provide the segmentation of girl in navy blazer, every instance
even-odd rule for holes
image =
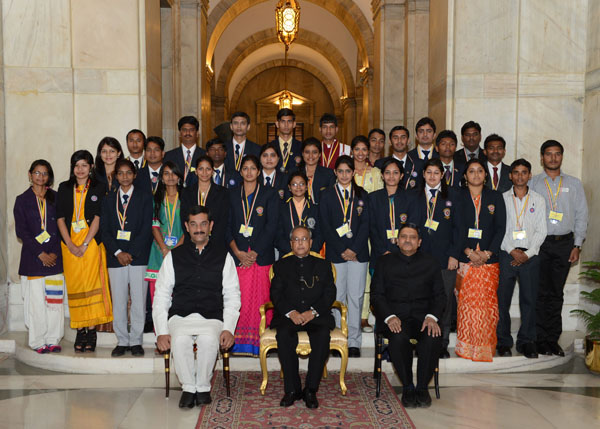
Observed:
[[[320,203],[320,194],[328,187],[334,183],[336,179],[335,175],[331,169],[319,165],[321,158],[321,142],[313,137],[305,139],[302,146],[302,160],[298,166],[298,171],[304,172],[308,180],[308,191],[310,199],[317,205]]]
[[[276,168],[280,160],[276,145],[272,143],[267,143],[261,147],[260,155],[261,171],[258,181],[262,186],[269,186],[274,189],[281,200],[286,200],[288,178],[285,169],[278,169]]]
[[[242,306],[235,334],[235,344],[232,351],[237,354],[257,356],[259,351],[259,328],[260,320],[259,307],[270,300],[270,291],[269,270],[274,261],[274,244],[277,230],[280,200],[274,189],[259,184],[260,164],[256,155],[246,155],[241,162],[241,174],[243,181],[241,187],[230,190],[230,207],[229,224],[226,234],[226,240],[236,263],[240,286]],[[266,324],[270,324],[270,313]]]
[[[57,193],[51,189],[54,179],[52,167],[46,160],[37,160],[32,163],[28,173],[31,187],[17,197],[14,208],[15,228],[16,235],[22,242],[19,272],[24,299],[25,323],[29,330],[29,346],[38,353],[60,352],[62,348],[58,345],[64,334],[64,311],[63,307],[64,283],[62,257],[60,249],[60,238],[56,221],[56,209]]]
[[[113,137],[104,137],[98,144],[95,162],[95,175],[98,181],[104,184],[107,192],[114,192],[118,187],[118,182],[116,176],[116,162],[124,158],[121,146],[118,140]]]
[[[348,308],[348,336],[349,356],[356,357],[360,356],[361,336],[361,311],[363,303],[369,257],[368,241],[369,233],[368,193],[354,183],[354,162],[352,158],[346,155],[342,155],[336,161],[334,170],[338,181],[321,193],[321,202],[319,209],[323,235],[326,243],[326,258],[335,264],[337,275],[336,285],[337,289],[337,295],[336,300],[346,303]],[[339,315],[336,311],[336,322],[339,322]]]

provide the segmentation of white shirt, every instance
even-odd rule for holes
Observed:
[[[159,271],[155,287],[154,299],[152,309],[152,313],[156,335],[169,335],[168,322],[168,312],[172,303],[172,294],[175,284],[175,276],[171,251],[165,257]],[[239,312],[241,305],[241,299],[239,281],[234,261],[231,255],[227,253],[222,273],[223,279],[223,330],[226,330],[233,334],[239,317]],[[194,313],[189,316],[198,316],[198,313]]]
[[[125,204],[123,196],[126,195],[128,196],[127,202],[128,204],[131,199],[134,187],[132,184],[130,188],[127,192],[123,193],[122,189],[119,186],[118,195],[119,199],[120,197],[121,203],[124,207],[126,205]],[[121,249],[117,249],[114,253],[114,256],[116,256],[123,251]]]
[[[236,147],[239,146],[239,156],[243,156],[245,147],[246,139],[241,143],[239,143],[234,139],[232,140],[233,144],[233,152],[234,158],[235,160]]]
[[[436,195],[438,195],[440,191],[441,187],[441,181],[436,187],[432,188],[429,185],[425,184],[425,193],[427,197],[428,200],[430,200],[432,196],[431,192],[429,191],[432,189],[436,189]]]
[[[190,159],[193,159],[195,150],[197,146],[197,145],[194,144],[193,146],[189,148],[189,149],[183,145],[181,145],[182,151],[183,151],[183,155],[184,163],[187,157],[188,150],[190,151]]]
[[[217,172],[218,170],[221,178],[221,181],[223,181],[223,170],[224,164],[223,164],[219,167],[215,167],[213,170],[213,181],[216,177],[217,175],[216,171]]]
[[[160,177],[160,171],[162,167],[162,165],[155,170],[149,165],[148,164],[148,169],[149,175],[152,180],[153,176],[154,178],[153,173],[157,173]]]
[[[129,155],[129,159],[138,169],[143,167],[144,165],[144,156],[143,153],[141,157],[136,159],[130,156]],[[137,167],[135,164],[137,160],[138,164]]]
[[[475,155],[474,156],[473,158],[479,158],[479,151],[480,151],[479,147],[474,151],[473,152],[469,151],[466,147],[464,148],[465,156],[467,161],[471,159],[469,156],[471,154]]]
[[[418,145],[417,146],[417,150],[419,154],[420,152],[419,158],[426,160],[432,159],[434,148],[433,144],[431,145],[429,149],[424,149],[428,151],[427,157],[423,151],[424,150],[421,146],[420,144]]]
[[[402,159],[398,158],[395,154],[393,154],[393,158],[403,163],[403,167],[407,166],[406,165],[406,163],[408,156],[406,152],[405,155]]]

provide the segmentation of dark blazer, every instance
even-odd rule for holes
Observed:
[[[288,177],[287,173],[283,173],[277,170],[276,170],[275,174],[274,183],[271,184],[271,188],[275,190],[278,196],[281,200],[285,200],[289,193],[288,188]],[[264,177],[262,171],[261,172],[258,179],[260,184],[264,186]]]
[[[312,201],[317,205],[319,204],[320,200],[320,196],[323,191],[327,188],[332,185],[336,182],[336,178],[335,173],[330,169],[317,164],[313,178],[311,196]],[[302,171],[306,172],[304,169]]]
[[[418,159],[425,163],[425,160],[420,159],[419,153],[417,149],[417,147],[414,148],[408,152],[408,154],[413,160]],[[439,152],[435,149],[435,145],[436,144],[432,145],[430,150],[434,151],[433,152],[431,156],[433,158],[439,158]]]
[[[302,222],[299,221],[292,199],[290,197],[286,202],[282,202],[279,212],[278,233],[277,232],[276,246],[282,256],[291,251],[290,242],[290,234],[292,230],[292,219],[295,226],[301,224],[309,228],[312,234],[313,243],[311,247],[311,251],[319,252],[323,244],[323,240],[320,228],[319,211],[317,206],[308,200],[301,215]]]
[[[223,164],[222,173],[222,181],[221,186],[228,189],[235,188],[239,186],[243,181],[241,175],[234,169],[228,169],[226,165]],[[214,182],[214,175],[213,180]]]
[[[407,256],[399,252],[381,256],[378,260],[371,284],[371,296],[370,301],[377,319],[377,331],[382,332],[388,329],[384,320],[391,315],[396,315],[404,324],[408,320],[416,320],[422,323],[427,314],[431,314],[441,320],[446,300],[441,269],[434,257],[418,250],[413,256]]]
[[[158,175],[153,187],[153,182],[150,176],[149,168],[147,162],[146,165],[138,170],[136,174],[136,178],[134,181],[134,187],[145,191],[153,194],[160,179],[160,174],[162,166],[159,168]]]
[[[185,148],[182,144],[178,147],[170,150],[166,152],[164,157],[163,162],[170,161],[174,162],[180,169],[183,174],[185,171],[185,158],[187,153]],[[190,171],[189,171],[184,184],[184,188],[190,186],[197,182],[197,177],[195,173],[195,169],[196,163],[198,158],[206,153],[204,149],[198,145],[197,145],[192,156],[191,165]]]
[[[229,223],[226,232],[226,241],[228,245],[233,239],[241,252],[250,249],[258,253],[256,263],[261,266],[266,266],[274,263],[274,246],[277,230],[279,210],[281,203],[275,190],[263,186],[259,184],[254,193],[255,201],[249,224],[254,229],[251,237],[244,237],[239,228],[245,222],[242,201],[245,197],[243,185],[238,188],[229,191],[230,204]],[[230,251],[236,263],[240,263],[231,250]]]
[[[288,161],[285,167],[285,172],[288,173],[291,171],[295,171],[299,162],[302,160],[302,142],[294,138],[293,137],[291,145],[291,151],[289,156]],[[279,161],[277,165],[277,169],[280,170],[283,165],[283,159],[278,138],[276,138],[270,143],[276,145],[276,151],[279,157]]]
[[[226,148],[227,152],[225,160],[225,164],[226,168],[230,171],[236,170],[235,165],[235,150],[233,140],[229,140],[231,141],[226,142]],[[242,158],[246,155],[252,154],[258,157],[260,156],[260,145],[257,144],[247,139],[244,146],[244,153],[242,154]]]
[[[435,257],[442,269],[447,269],[449,256],[459,259],[461,249],[456,245],[459,241],[459,221],[457,217],[457,206],[456,201],[458,192],[451,188],[448,191],[448,197],[444,199],[440,193],[438,197],[433,216],[433,220],[439,222],[437,230],[433,230],[425,227],[427,216],[427,211],[428,199],[425,198],[424,189],[414,190],[408,212],[408,217],[411,222],[417,224],[421,229],[421,235],[422,241],[420,250],[430,254]]]
[[[462,164],[466,164],[467,161],[468,163],[468,159],[465,153],[465,149],[463,148],[455,152],[454,156],[454,160],[462,162]],[[483,148],[479,147],[478,157],[476,157],[485,163],[486,161],[487,163],[487,158],[483,151]]]
[[[274,306],[274,313],[270,327],[274,328],[290,321],[285,315],[291,311],[304,312],[313,308],[319,315],[309,323],[323,325],[333,329],[336,325],[330,308],[336,297],[336,289],[332,272],[331,262],[309,255],[303,258],[292,256],[281,259],[272,266],[274,275],[271,283],[270,296]],[[305,282],[301,281],[301,277],[305,278]]]
[[[63,218],[67,226],[69,233],[71,232],[73,212],[74,210],[73,187],[68,180],[59,184],[57,199],[57,219]],[[87,192],[86,198],[84,202],[84,214],[87,225],[90,226],[95,216],[101,216],[102,202],[106,194],[106,188],[104,184],[100,182],[95,185],[90,187]],[[93,237],[98,244],[102,242],[100,231]]]
[[[114,192],[119,186],[119,184],[116,178],[116,172],[113,176],[111,180],[111,184],[110,189],[108,185],[108,180],[106,174],[102,173],[97,170],[95,170],[95,178],[96,176],[98,182],[104,185],[105,189],[105,194],[109,193],[110,192]]]
[[[385,188],[373,192],[369,194],[369,212],[370,234],[371,252],[370,267],[374,269],[377,259],[387,251],[394,252],[398,252],[400,248],[387,237],[387,230],[391,228],[389,208],[389,198],[387,192]],[[410,203],[409,194],[399,187],[394,196],[395,229],[399,230],[400,226],[409,220],[408,211]]]
[[[104,200],[102,204],[102,216],[101,227],[102,239],[106,248],[107,268],[114,268],[122,267],[114,253],[119,249],[124,252],[130,253],[133,259],[130,265],[135,266],[147,265],[153,237],[151,231],[153,214],[152,195],[134,186],[126,214],[125,231],[131,231],[131,237],[130,241],[117,240],[117,232],[120,228],[116,207],[117,199],[121,214],[123,210],[119,196],[119,192],[110,193]]]
[[[510,168],[506,163],[501,163],[500,175],[499,180],[498,186],[496,190],[500,193],[503,193],[510,189],[513,185],[509,177],[510,172]],[[493,170],[488,168],[488,173],[489,177],[485,184],[486,188],[492,189],[493,174]],[[486,168],[488,166],[486,162]]]
[[[230,207],[229,193],[227,189],[219,185],[212,184],[205,202],[205,206],[209,208],[214,223],[211,235],[211,241],[218,243],[225,246],[225,236],[228,223]],[[187,221],[190,208],[198,204],[198,182],[190,187],[184,189],[181,199],[181,204],[180,213],[181,223],[184,227],[185,236],[189,236],[185,227],[185,222]]]
[[[352,191],[350,195],[350,207],[354,201],[352,211],[348,209],[351,220],[351,225],[352,237],[350,238],[345,235],[341,238],[335,229],[342,226],[344,218],[342,209],[339,202],[339,193],[336,183],[323,191],[319,208],[321,230],[326,244],[326,258],[332,262],[337,263],[342,263],[347,262],[340,256],[346,249],[350,249],[356,253],[358,262],[369,262],[369,256],[368,242],[369,232],[369,223],[368,192],[361,190],[362,195],[358,198],[354,184],[352,186]]]
[[[469,190],[465,188],[459,192],[456,201],[456,206],[458,210],[459,230],[458,242],[456,244],[460,252],[460,256],[459,261],[464,262],[470,261],[464,253],[465,248],[475,249],[478,243],[482,251],[491,251],[493,254],[487,263],[493,263],[497,262],[501,244],[505,233],[506,221],[506,212],[504,200],[502,194],[498,192],[484,187],[481,196],[481,208],[479,218],[479,227],[482,231],[482,239],[468,238],[468,232],[469,228],[475,228],[475,208],[473,204]]]
[[[24,276],[48,276],[63,273],[62,256],[60,241],[60,234],[58,230],[56,209],[57,199],[57,192],[51,189],[46,190],[46,202],[45,207],[46,231],[50,236],[48,241],[40,244],[35,237],[42,233],[40,215],[35,194],[31,187],[16,198],[13,211],[15,220],[15,231],[17,236],[22,242],[21,254],[18,274]],[[57,255],[56,266],[47,268],[38,257],[42,252],[51,253]],[[49,196],[53,199],[52,203],[48,202]]]
[[[463,161],[461,164],[460,160],[453,159],[453,163],[454,162],[452,174],[449,181],[447,181],[447,185],[452,188],[457,189],[461,189],[461,182],[464,174],[465,164]],[[444,169],[443,180],[445,180],[445,171]]]
[[[424,164],[423,160],[419,159],[418,156],[411,156],[409,151],[407,156],[406,163],[404,166],[404,175],[400,183],[400,187],[405,190],[417,187],[423,179],[422,174]],[[383,164],[394,156],[389,156],[380,159],[375,162],[375,167],[379,168],[383,172]]]

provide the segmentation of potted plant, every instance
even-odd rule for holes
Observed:
[[[570,312],[576,314],[583,319],[586,326],[587,334],[585,338],[585,361],[586,365],[590,371],[600,374],[600,309],[594,313],[581,309],[577,309]],[[595,283],[600,284],[600,262],[584,262],[582,265],[588,269],[580,273],[580,276]],[[590,292],[586,291],[580,291],[582,297],[600,307],[600,286]]]

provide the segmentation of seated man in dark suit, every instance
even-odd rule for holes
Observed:
[[[402,402],[405,407],[412,408],[417,406],[426,407],[431,406],[431,398],[428,392],[428,386],[437,362],[442,340],[440,327],[437,322],[442,316],[446,299],[440,265],[433,257],[418,250],[421,241],[417,224],[408,223],[401,226],[397,242],[401,253],[390,253],[382,256],[378,259],[371,285],[371,301],[377,320],[377,330],[385,335],[389,340],[389,353],[394,367],[403,386]],[[418,356],[416,390],[413,383],[412,364],[413,352],[410,339],[416,339]]]
[[[318,403],[316,395],[329,351],[330,331],[336,326],[330,308],[336,298],[336,290],[330,262],[310,255],[312,240],[310,230],[303,226],[295,226],[290,235],[291,248],[294,255],[280,260],[273,265],[273,276],[270,293],[271,299],[274,305],[274,315],[270,326],[277,330],[278,353],[284,376],[284,384],[285,394],[280,403],[281,406],[290,406],[297,400],[303,398],[308,408],[318,408]],[[298,331],[307,331],[310,341],[311,350],[304,392],[301,387],[296,350],[298,342]]]

